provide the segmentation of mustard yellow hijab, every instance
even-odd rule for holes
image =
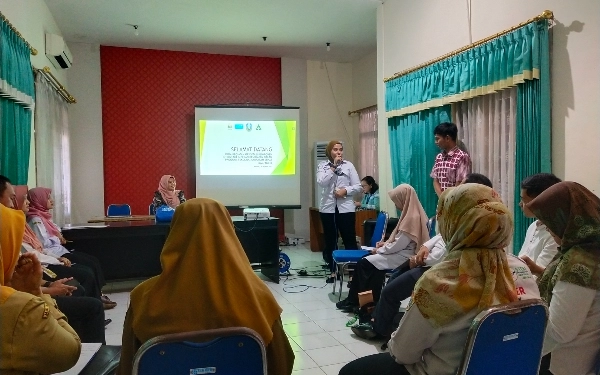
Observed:
[[[2,269],[2,273],[0,273],[0,304],[2,304],[16,291],[5,284],[11,279],[19,257],[21,244],[25,228],[25,216],[23,212],[8,208],[0,203],[0,246],[2,254],[0,258],[0,265]]]
[[[435,326],[440,327],[475,309],[479,312],[495,304],[509,303],[518,300],[515,287],[504,249],[512,239],[513,221],[510,213],[494,190],[486,186],[478,184],[466,184],[445,190],[438,201],[437,216],[440,232],[446,244],[448,254],[444,261],[434,266],[423,275],[416,284],[413,294],[413,302],[419,309],[423,316]]]
[[[210,199],[198,198],[189,200],[177,207],[172,222],[170,232],[161,254],[162,273],[142,283],[131,292],[131,312],[133,316],[132,325],[135,336],[142,342],[162,334],[237,326],[248,327],[256,331],[268,346],[273,336],[271,328],[282,311],[267,286],[255,274],[236,235],[231,218],[222,204]]]

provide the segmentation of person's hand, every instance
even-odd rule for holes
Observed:
[[[11,287],[19,291],[29,293],[37,296],[41,296],[42,268],[41,264],[34,253],[27,253],[20,256],[11,279],[7,284]]]
[[[71,296],[73,291],[77,290],[77,287],[64,284],[74,278],[71,277],[69,278],[65,278],[54,281],[49,286],[44,288],[43,292],[52,296]]]
[[[354,203],[357,208],[361,207],[361,202],[355,201]]]
[[[370,253],[372,254],[376,254],[377,252],[377,248],[372,248],[374,249],[370,249]]]
[[[415,261],[418,266],[425,266],[425,261],[427,258],[429,254],[429,250],[426,246],[421,246],[415,257]]]
[[[71,267],[71,261],[69,259],[62,257],[58,258],[58,259],[63,265],[67,267]]]
[[[409,268],[412,269],[416,267],[417,267],[416,256],[413,256],[409,258]]]
[[[335,196],[338,198],[342,198],[346,196],[347,192],[348,191],[344,188],[340,188],[335,190]]]
[[[385,245],[386,242],[384,241],[378,241],[376,244],[375,248],[379,248]]]
[[[521,257],[520,257],[526,264],[532,273],[533,275],[538,276],[538,277],[542,275],[545,270],[545,267],[540,266],[535,263],[532,259],[525,255]]]
[[[334,162],[335,166],[337,166],[341,165],[342,161],[343,161],[342,156],[339,155],[335,157]]]

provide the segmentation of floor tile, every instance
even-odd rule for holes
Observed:
[[[326,332],[321,333],[306,335],[297,336],[292,338],[298,345],[301,349],[306,350],[322,348],[340,345],[340,343]]]
[[[290,337],[294,337],[298,336],[324,332],[323,328],[322,328],[315,323],[311,321],[307,322],[304,322],[287,324],[283,325],[285,331]]]
[[[305,353],[309,355],[318,366],[322,366],[334,364],[339,363],[346,363],[358,357],[344,346],[340,345],[339,346],[335,346],[316,349],[305,350]]]

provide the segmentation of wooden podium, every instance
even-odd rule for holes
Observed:
[[[309,207],[309,214],[310,238],[310,251],[317,252],[323,251],[325,245],[323,229],[318,208],[314,207]],[[361,245],[364,245],[364,237],[363,224],[365,220],[371,219],[377,217],[377,211],[373,210],[361,210],[356,212],[355,229],[356,233],[361,239]]]

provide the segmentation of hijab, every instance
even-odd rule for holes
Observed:
[[[331,156],[331,152],[333,148],[336,144],[338,144],[342,145],[342,142],[337,140],[333,140],[329,142],[326,147],[325,153],[330,162],[333,163],[334,161],[333,157]]]
[[[163,175],[160,180],[159,184],[158,189],[162,197],[164,202],[169,206],[173,208],[177,207],[180,203],[179,197],[178,197],[180,190],[176,190],[172,191],[168,189],[168,182],[170,178],[176,179],[171,175]]]
[[[493,189],[483,185],[467,183],[444,191],[440,197],[437,209],[437,218],[442,237],[446,244],[448,255],[442,262],[434,266],[419,279],[413,291],[413,303],[417,306],[424,317],[437,327],[443,326],[473,310],[479,312],[493,305],[512,302],[518,299],[504,248],[508,245],[512,238],[513,222],[510,212]]]
[[[47,206],[48,206],[49,197],[52,191],[51,189],[43,187],[35,187],[37,188],[29,189],[28,196],[30,203],[30,207],[27,216],[27,220],[29,220],[33,217],[39,217],[41,220],[49,235],[59,237],[61,236],[59,229],[52,221],[52,216]]]
[[[25,229],[22,242],[28,244],[37,251],[43,252],[43,244],[39,240],[37,236],[33,231],[29,225],[25,225]],[[16,204],[15,209],[22,210],[24,205],[25,199],[25,194],[18,194],[16,198]]]
[[[169,234],[161,253],[161,274],[142,283],[131,292],[132,325],[135,336],[142,342],[162,334],[240,326],[254,329],[268,346],[273,336],[271,327],[280,315],[282,310],[265,284],[254,272],[236,234],[231,218],[223,205],[213,200],[205,198],[195,198],[176,208]]]
[[[25,226],[25,217],[22,212],[8,208],[0,204],[0,247],[1,251],[0,264],[2,271],[0,274],[0,304],[2,304],[16,291],[5,284],[12,276],[18,260],[20,252],[20,248]]]
[[[552,297],[552,291],[555,285],[559,281],[569,282],[589,289],[600,290],[600,199],[586,188],[575,182],[564,181],[554,185],[547,189],[526,205],[548,229],[561,239],[562,243],[555,258],[546,268],[543,274],[538,280],[541,296],[549,304]]]
[[[417,250],[425,242],[429,239],[429,233],[427,229],[428,218],[423,208],[413,187],[407,184],[402,184],[387,192],[390,198],[398,208],[402,210],[400,218],[396,227],[395,232],[402,231],[417,244]]]

